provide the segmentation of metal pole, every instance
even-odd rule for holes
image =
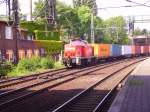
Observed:
[[[118,28],[116,28],[117,38],[117,44],[119,41],[118,32]]]
[[[10,0],[8,0],[8,14],[9,22],[11,19],[11,9],[10,4]]]
[[[19,24],[19,11],[18,0],[13,0],[12,4],[13,6],[13,13],[14,17],[13,15],[14,19],[13,17],[15,30],[16,32],[16,33],[15,37],[16,35],[15,40],[15,53],[14,62],[17,63],[18,63],[18,58],[19,60],[18,55],[18,45],[19,31],[18,32]]]
[[[32,0],[30,0],[30,21],[32,21]]]
[[[91,16],[91,43],[95,43],[95,39],[94,34],[95,36],[94,31],[94,16],[92,11]]]

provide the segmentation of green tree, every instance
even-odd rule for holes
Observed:
[[[141,35],[141,29],[138,28],[134,30],[133,34],[134,36]]]
[[[73,6],[75,7],[79,7],[83,5],[85,5],[89,7],[89,8],[93,8],[93,5],[96,4],[96,0],[73,0]]]
[[[34,2],[35,6],[33,14],[34,17],[40,19],[38,18],[42,19],[40,18],[45,18],[45,2],[43,0],[39,0],[35,2],[35,4]]]
[[[143,29],[141,32],[142,35],[148,35],[148,30],[147,29]]]
[[[128,43],[127,32],[125,28],[124,28],[126,25],[126,23],[123,17],[119,16],[118,17],[114,17],[110,18],[107,20],[105,22],[106,27],[105,36],[111,40],[111,44],[112,43],[127,44]]]
[[[134,30],[133,34],[134,36],[141,35],[148,35],[149,33],[150,32],[146,29],[141,30],[141,29],[138,28]]]
[[[57,16],[58,20],[57,21],[59,28],[62,27],[68,30],[68,32],[71,36],[71,34],[76,36],[79,35],[80,35],[80,27],[78,26],[81,26],[80,20],[78,16],[78,12],[77,9],[71,7],[64,4],[65,3],[59,2],[58,3],[56,6],[58,17]]]
[[[107,37],[106,39],[104,38],[105,36],[104,37],[105,33],[104,30],[100,29],[103,28],[104,28],[104,23],[102,19],[98,17],[95,17],[94,19],[95,33],[95,42],[98,43],[110,43],[107,41]]]
[[[81,7],[83,5],[88,6],[91,10],[92,8],[93,10],[94,15],[97,15],[97,7],[96,0],[73,0],[73,5],[76,9],[76,7]],[[93,9],[93,8],[94,8],[95,9]]]
[[[89,7],[87,6],[82,5],[81,7],[77,8],[78,17],[79,17],[81,25],[80,26],[80,35],[81,35],[87,34],[88,36],[88,32],[90,31],[90,20],[91,22],[90,18],[91,20],[91,15]]]

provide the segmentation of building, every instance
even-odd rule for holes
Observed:
[[[140,36],[134,36],[130,39],[132,39],[132,43],[135,45],[150,45],[150,36],[142,35],[138,35]]]
[[[139,35],[137,36],[133,36],[131,37],[130,35],[129,39],[133,42],[130,42],[134,45],[150,45],[150,36],[143,35]]]
[[[28,37],[28,33],[26,29],[17,28],[19,29],[17,29],[13,27],[9,26],[9,24],[8,23],[4,21],[0,21],[0,61],[6,60],[6,59],[10,61],[14,61],[13,62],[18,59],[22,59],[26,57],[26,58],[30,58],[34,55],[41,56],[45,54],[45,52],[43,48],[39,46],[36,45],[35,40],[32,40],[32,39]],[[18,39],[15,38],[18,37]]]

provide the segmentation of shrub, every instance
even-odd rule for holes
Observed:
[[[9,76],[19,76],[26,75],[31,73],[36,72],[39,70],[42,71],[40,70],[46,69],[50,69],[56,67],[54,68],[59,68],[61,64],[58,64],[57,62],[57,65],[51,57],[32,57],[31,59],[27,59],[27,58],[20,60],[17,66],[15,67],[14,68],[10,73],[9,71]]]
[[[37,69],[41,68],[40,62],[41,58],[36,56],[37,57],[32,57],[31,59],[27,59],[27,58],[20,60],[17,66],[17,70],[20,71],[33,71]]]
[[[37,56],[32,57],[30,60],[29,58],[31,65],[32,63],[32,70],[35,70],[41,68],[40,62],[41,60],[41,58]]]
[[[60,62],[55,62],[54,64],[54,68],[59,69],[59,68],[63,68],[65,66]]]
[[[53,58],[47,57],[43,58],[41,58],[41,60],[40,64],[42,68],[46,69],[50,69],[54,67],[54,60],[51,59]]]
[[[63,50],[64,43],[61,41],[54,41],[50,40],[52,41],[46,40],[37,40],[33,42],[35,43],[35,45],[40,48],[44,48],[46,51],[48,55],[56,54],[61,52],[61,50]]]
[[[7,61],[7,62],[0,63],[0,77],[7,75],[9,71],[10,72],[11,71],[13,67],[12,63]]]
[[[36,30],[34,31],[36,39],[39,40],[54,40],[59,41],[60,40],[60,36],[59,32],[47,31],[42,31]]]

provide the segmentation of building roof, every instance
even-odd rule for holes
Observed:
[[[5,26],[9,26],[13,25],[13,21],[7,22],[9,21],[0,20],[0,23],[3,23],[7,25]],[[18,30],[22,31],[26,31],[27,32],[29,30],[19,27]]]
[[[130,39],[141,39],[146,38],[150,38],[150,36],[144,35],[140,35],[136,36],[129,36]]]

